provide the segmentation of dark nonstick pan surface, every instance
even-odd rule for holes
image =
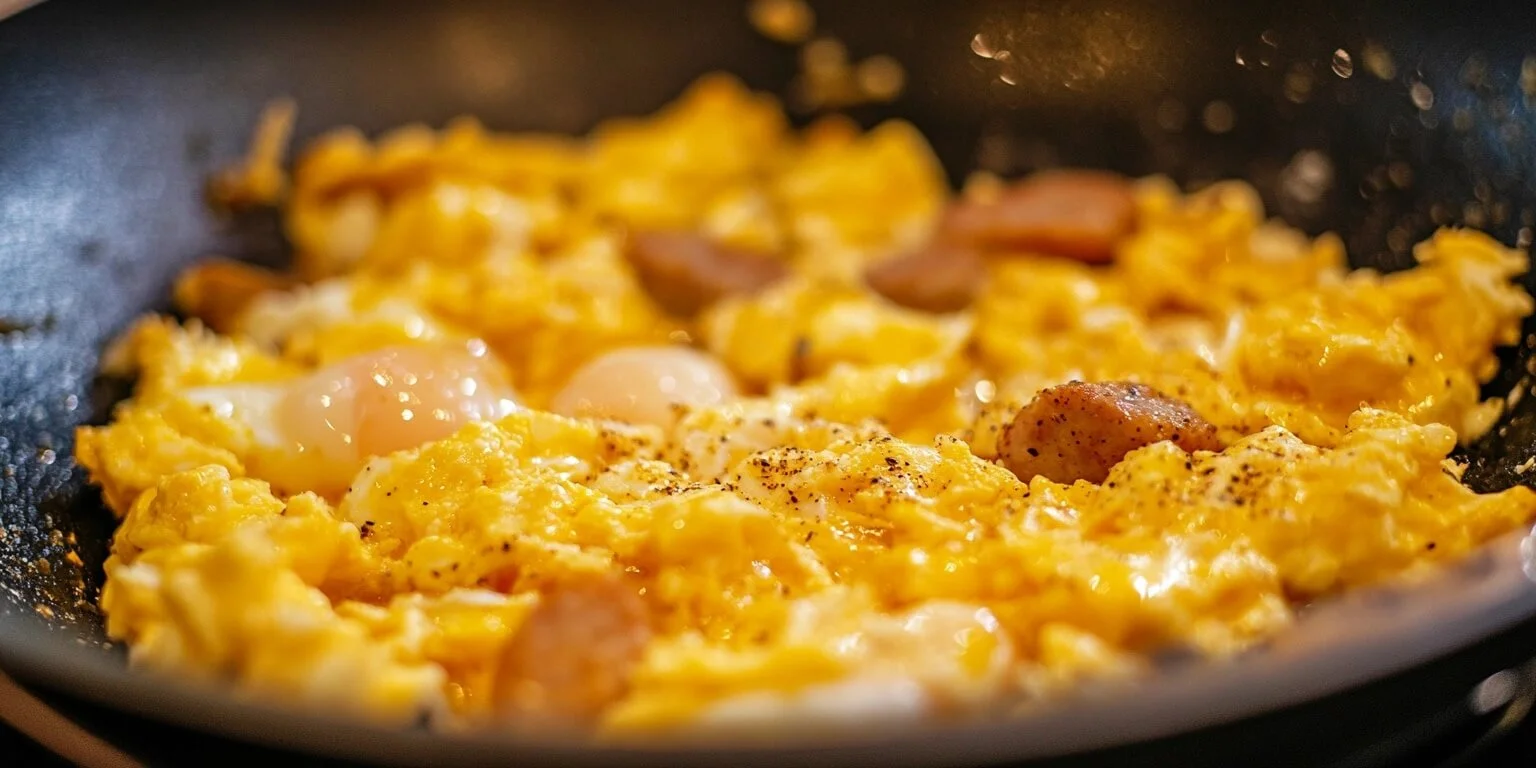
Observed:
[[[938,765],[1071,757],[1073,763],[1288,764],[1309,760],[1361,765],[1394,756],[1366,745],[1406,735],[1422,740],[1477,720],[1466,699],[1487,676],[1536,656],[1536,588],[1523,575],[1519,536],[1507,537],[1433,591],[1367,597],[1348,623],[1371,631],[1324,647],[1307,642],[1221,668],[1191,665],[1130,693],[1069,704],[1028,722],[932,732],[872,732],[852,742],[788,751],[597,752],[573,745],[374,730],[314,713],[283,712],[124,670],[121,651],[105,644],[95,601],[113,522],[70,459],[74,426],[103,419],[123,388],[94,377],[100,346],[139,313],[162,308],[174,273],[213,252],[278,265],[286,248],[271,217],[214,218],[201,201],[203,178],[240,153],[262,103],[283,95],[299,101],[299,141],[340,123],[371,130],[474,113],[495,129],[582,132],[606,116],[650,112],[703,72],[726,69],[761,89],[783,93],[795,69],[794,51],[760,38],[746,22],[743,4],[729,1],[567,2],[343,2],[185,3],[52,0],[0,23],[0,532],[0,667],[55,696],[77,697],[160,720],[313,753],[412,764],[835,764]],[[822,29],[841,38],[855,55],[890,54],[906,65],[909,87],[897,103],[852,111],[862,123],[900,115],[921,127],[955,180],[977,166],[1009,174],[1060,164],[1165,173],[1188,185],[1230,176],[1253,180],[1275,213],[1308,231],[1340,231],[1356,264],[1394,270],[1411,262],[1406,247],[1441,224],[1476,224],[1507,243],[1528,242],[1536,211],[1536,123],[1525,89],[1536,90],[1536,7],[1525,3],[1119,2],[835,2],[816,2]],[[1469,449],[1469,484],[1490,491],[1523,479],[1513,468],[1536,453],[1536,397],[1526,397],[1490,436]],[[1299,162],[1326,159],[1331,178],[1318,197],[1296,193]],[[1529,349],[1510,350],[1490,395],[1522,386]],[[1006,74],[971,50],[976,35],[1024,60]]]

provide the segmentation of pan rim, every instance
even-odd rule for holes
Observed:
[[[0,668],[26,682],[155,721],[312,755],[393,764],[477,765],[517,758],[533,764],[594,765],[836,765],[873,758],[893,767],[1050,758],[1146,742],[1238,722],[1346,692],[1432,662],[1536,618],[1536,529],[1520,528],[1490,542],[1469,559],[1414,584],[1356,591],[1319,607],[1318,614],[1337,613],[1350,626],[1373,626],[1375,630],[1322,642],[1302,623],[1253,656],[1193,664],[1189,668],[1099,691],[1107,695],[1068,696],[1020,716],[950,724],[877,722],[854,725],[830,739],[803,740],[782,744],[712,740],[606,744],[485,730],[458,732],[393,728],[325,711],[239,696],[233,688],[135,669],[31,620],[0,614]]]

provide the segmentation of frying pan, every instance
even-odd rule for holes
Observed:
[[[794,52],[754,33],[739,2],[666,0],[624,3],[462,0],[435,3],[320,0],[201,4],[51,0],[0,23],[0,550],[0,668],[83,720],[123,712],[144,756],[167,742],[216,751],[228,736],[304,764],[299,754],[373,763],[453,765],[954,765],[1036,761],[1067,765],[1367,765],[1397,758],[1446,734],[1516,718],[1536,648],[1536,556],[1519,531],[1424,586],[1362,593],[1312,611],[1295,633],[1226,664],[1163,658],[1159,675],[1135,686],[1092,690],[1017,720],[928,728],[870,727],[821,742],[602,747],[492,733],[447,735],[418,729],[382,730],[320,712],[270,707],[217,689],[128,670],[93,608],[114,522],[70,458],[74,426],[104,420],[124,386],[94,376],[101,345],[139,313],[163,308],[173,274],[195,259],[215,253],[280,265],[286,247],[270,214],[218,219],[201,203],[201,182],[215,166],[238,156],[261,104],[285,95],[299,102],[298,140],[340,123],[375,131],[415,120],[435,124],[469,112],[497,129],[582,132],[607,116],[650,112],[704,71],[729,70],[756,88],[783,93],[796,69]],[[1340,231],[1355,265],[1391,270],[1411,264],[1408,245],[1441,224],[1479,225],[1507,243],[1527,243],[1536,220],[1536,123],[1525,90],[1536,89],[1536,44],[1523,35],[1536,20],[1529,3],[1070,1],[833,2],[815,3],[821,29],[842,39],[856,56],[889,53],[907,68],[907,90],[897,102],[851,110],[865,124],[900,115],[924,130],[955,182],[977,166],[1009,175],[1058,164],[1166,174],[1191,187],[1225,176],[1253,180],[1274,213],[1309,232]],[[1466,448],[1468,484],[1493,491],[1527,479],[1517,469],[1536,453],[1536,397],[1524,397],[1486,438]],[[1529,348],[1505,350],[1490,396],[1523,387]],[[977,54],[1008,49],[1012,62]]]

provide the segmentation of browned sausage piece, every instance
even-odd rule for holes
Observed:
[[[227,259],[214,259],[194,265],[179,277],[174,288],[174,300],[179,309],[189,316],[198,318],[213,330],[223,333],[228,332],[250,303],[264,293],[291,289],[300,283],[296,278],[259,267]]]
[[[999,462],[1026,482],[1038,474],[1059,483],[1070,483],[1081,479],[1100,484],[1129,451],[1166,439],[1189,451],[1222,449],[1216,430],[1187,404],[1144,385],[1125,382],[1071,383],[1044,390],[1021,409],[1002,433],[999,444]]]
[[[625,249],[625,255],[648,294],[663,308],[674,315],[688,317],[726,296],[756,293],[788,274],[787,266],[771,255],[724,245],[697,234],[678,232],[642,232],[630,234]]]
[[[984,280],[985,272],[981,256],[971,248],[934,244],[873,265],[865,271],[865,280],[870,287],[893,302],[917,310],[938,313],[956,312],[970,305]]]
[[[500,712],[516,722],[575,726],[592,719],[627,691],[631,674],[640,661],[651,636],[646,608],[635,589],[616,576],[602,575],[562,584],[545,593],[505,648],[493,693]]]
[[[1029,250],[1077,259],[1089,263],[1104,263],[1113,259],[1115,244],[1134,227],[1135,208],[1132,186],[1128,179],[1108,172],[1081,170],[1041,171],[1010,186],[993,202],[961,201],[951,207],[941,225],[940,236],[947,240],[988,249]]]

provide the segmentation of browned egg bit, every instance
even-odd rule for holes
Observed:
[[[1215,428],[1186,403],[1147,386],[1129,382],[1076,382],[1046,389],[1022,408],[1004,429],[999,444],[999,462],[1025,482],[1038,475],[1062,484],[1082,480],[1100,484],[1129,451],[1168,439],[1189,453],[1200,450],[1220,451],[1223,447]]]

